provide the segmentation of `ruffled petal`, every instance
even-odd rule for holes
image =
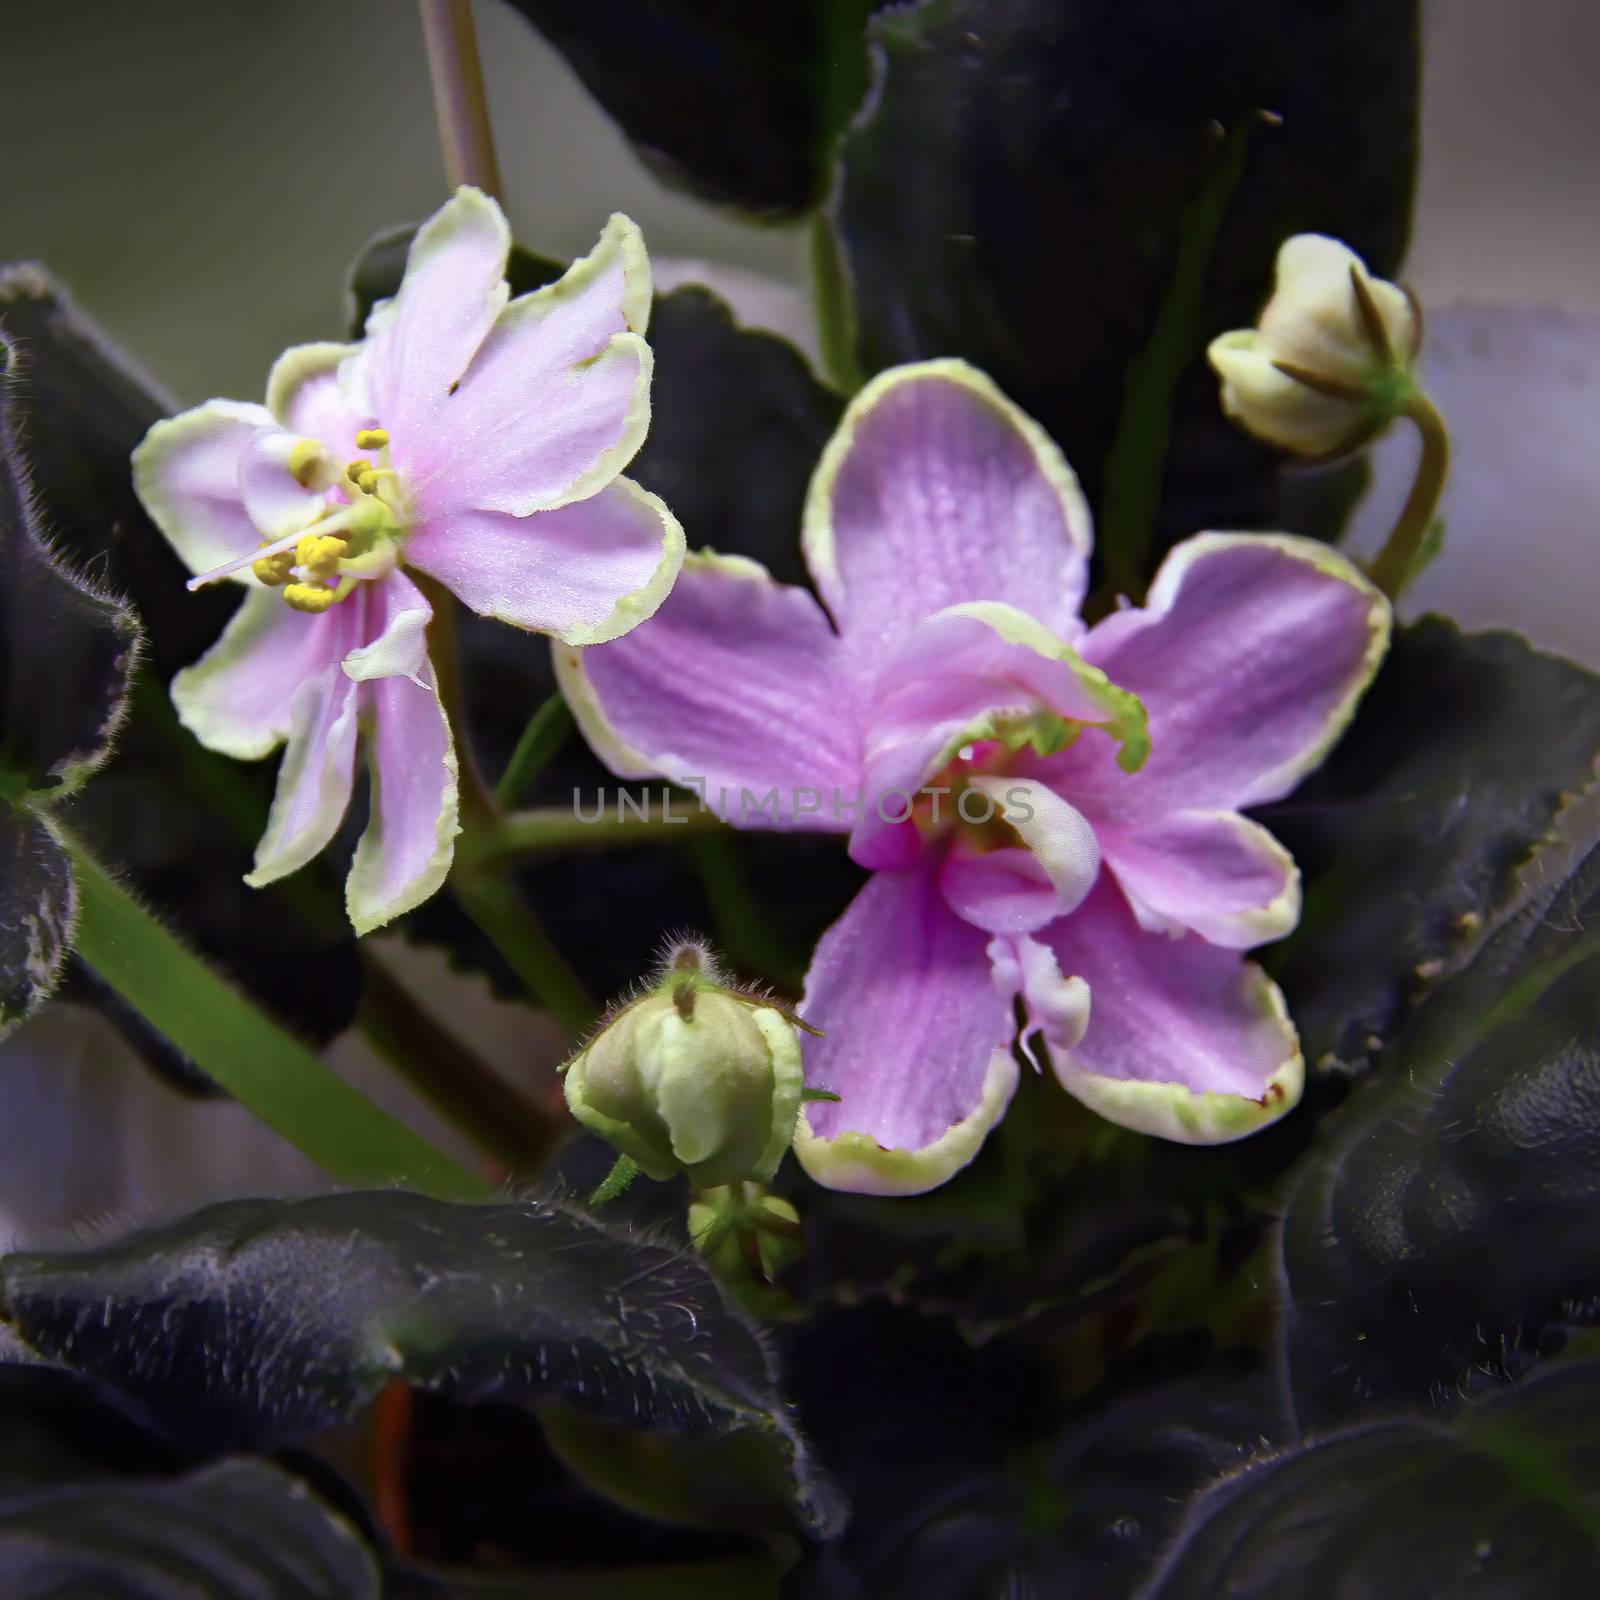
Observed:
[[[1192,934],[1177,938],[1143,930],[1110,875],[1105,876],[1078,912],[1053,924],[1042,937],[1055,956],[1059,972],[1085,981],[1091,997],[1087,1029],[1075,1047],[1051,1052],[1054,1069],[1065,1088],[1099,1114],[1120,1125],[1182,1143],[1211,1144],[1242,1138],[1294,1107],[1303,1088],[1303,1059],[1280,992],[1257,966]]]
[[[260,405],[215,400],[154,424],[132,456],[134,487],[144,508],[193,573],[202,573],[249,554],[260,546],[263,539],[244,508],[239,471],[247,447],[258,429],[274,425],[270,412]],[[253,585],[256,581],[246,568],[234,580]]]
[[[1121,827],[1101,827],[1101,844],[1107,860],[1142,926],[1151,932],[1194,932],[1217,946],[1243,950],[1287,935],[1298,922],[1301,902],[1299,872],[1287,851],[1263,826],[1234,812],[1190,810]]]
[[[1010,1004],[992,975],[985,934],[952,914],[939,892],[931,865],[912,873],[875,875],[819,943],[808,975],[802,1015],[824,1035],[804,1042],[808,1083],[838,1093],[839,1102],[806,1104],[797,1126],[796,1155],[811,1178],[829,1187],[863,1193],[912,1194],[938,1186],[971,1161],[1005,1110],[1017,1085],[1018,1068],[1010,1050],[1014,1028]]]
[[[591,254],[574,262],[561,279],[512,302],[500,316],[451,399],[434,437],[409,444],[405,465],[424,520],[467,507],[521,516],[583,500],[610,483],[638,451],[649,425],[652,353],[642,337],[652,300],[648,260],[638,228],[627,217],[613,215]]]
[[[367,747],[372,780],[371,815],[357,846],[346,888],[347,911],[357,935],[365,934],[421,904],[443,885],[451,866],[458,823],[458,767],[451,734],[431,666],[425,666],[416,679],[394,675],[370,680],[362,690],[370,718]]]
[[[257,846],[253,868],[244,881],[257,888],[275,881],[303,867],[329,843],[338,827],[350,799],[358,725],[358,690],[335,661],[314,677],[305,679],[291,696],[288,740],[265,833]]]
[[[604,643],[628,632],[657,610],[676,579],[686,553],[683,529],[660,499],[620,476],[587,500],[520,518],[493,511],[459,512],[419,526],[406,542],[407,563],[435,577],[475,611],[526,629],[554,634],[571,646]]]
[[[338,456],[341,452],[352,458],[356,455],[355,434],[376,420],[357,411],[349,401],[339,377],[340,367],[360,350],[359,345],[321,342],[292,347],[279,356],[269,375],[266,401],[268,410],[284,429],[319,440]]]
[[[1101,863],[1100,847],[1090,823],[1065,800],[1037,782],[1015,777],[979,777],[971,777],[968,788],[987,798],[995,814],[1019,837],[1049,888],[1053,915],[1064,915],[1079,906],[1096,881]],[[1050,918],[1032,919],[1042,908],[1035,902],[1026,905],[1017,891],[1014,866],[1003,867],[993,900],[984,894],[984,856],[964,856],[959,849],[952,851],[941,881],[953,909],[988,932],[1029,933]],[[960,904],[951,895],[951,867],[962,865]],[[1004,849],[989,854],[1010,857],[1015,852]],[[984,820],[981,812],[969,805],[968,810]]]
[[[247,595],[216,643],[198,663],[176,674],[170,692],[181,722],[207,747],[238,759],[264,758],[291,733],[291,703],[300,684],[336,665],[348,647],[348,623],[340,607],[316,617],[286,607],[277,591],[258,587]]]
[[[304,530],[325,504],[325,490],[331,486],[331,460],[317,440],[273,426],[256,431],[240,457],[239,486],[246,512],[263,540],[278,540],[291,533]],[[320,487],[307,487],[291,471],[299,451],[307,450],[323,458],[313,462]]]
[[[497,202],[473,188],[462,188],[419,229],[411,245],[401,285],[394,299],[378,303],[368,317],[365,341],[340,371],[349,406],[388,430],[395,464],[409,472],[413,459],[424,460],[430,443],[447,423],[439,416],[510,296],[505,276],[511,241],[509,226]]]
[[[915,796],[966,748],[997,739],[1052,748],[1078,735],[1112,753],[1120,766],[1138,767],[1147,752],[1144,713],[1138,702],[1026,613],[1006,604],[981,602],[952,607],[921,622],[886,656],[866,719],[864,778],[868,799],[851,837],[853,859],[872,869],[901,869],[914,859],[913,824],[904,818]]]
[[[556,647],[557,680],[588,742],[615,773],[627,777],[663,776],[699,790],[709,808],[736,824],[828,831],[848,829],[862,779],[852,688],[827,618],[807,591],[778,584],[755,562],[708,552],[690,555],[672,592],[651,620],[612,643],[588,650]]]
[[[874,664],[907,632],[930,614],[964,601],[999,600],[1028,611],[1057,633],[1075,638],[1091,542],[1089,514],[1072,471],[1048,435],[1001,394],[986,376],[961,361],[943,360],[905,366],[880,374],[852,400],[813,477],[804,517],[803,546],[812,574],[855,658]]]
[[[1151,755],[1136,777],[1117,771],[1103,744],[1086,739],[1042,763],[1036,772],[1098,822],[1107,817],[1146,817],[1179,809],[1237,809],[1281,797],[1320,762],[1345,728],[1387,648],[1391,615],[1387,601],[1349,562],[1319,541],[1282,535],[1201,534],[1174,548],[1153,583],[1146,608],[1115,613],[1096,626],[1081,645],[1082,654],[1142,702],[1148,716]]]

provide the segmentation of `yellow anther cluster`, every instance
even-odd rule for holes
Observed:
[[[326,580],[338,575],[338,564],[346,551],[346,540],[336,535],[320,535],[312,533],[301,537],[296,547],[294,564],[319,579]]]
[[[305,439],[298,442],[291,451],[288,462],[288,468],[291,475],[303,488],[320,490],[328,487],[332,477],[332,465],[325,450],[313,440]]]
[[[277,587],[287,582],[296,559],[294,551],[282,550],[270,556],[258,559],[252,565],[252,572],[259,581],[270,587]]]
[[[296,582],[284,588],[283,600],[292,608],[306,613],[319,614],[327,610],[343,597],[338,589],[319,583]]]
[[[356,434],[355,443],[359,450],[381,450],[387,447],[389,440],[387,432],[381,428],[362,429]]]

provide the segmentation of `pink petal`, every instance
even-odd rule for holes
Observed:
[[[919,621],[951,605],[978,600],[1004,601],[1028,611],[1056,633],[1075,635],[1091,540],[1088,513],[1070,468],[1043,431],[1001,395],[988,378],[960,361],[945,360],[900,367],[881,374],[855,397],[823,456],[807,499],[803,543],[812,576],[855,656],[875,663]]]
[[[302,532],[325,504],[325,494],[303,487],[290,472],[290,459],[304,438],[273,425],[258,430],[251,438],[240,459],[239,486],[246,512],[262,540],[278,540],[292,532]]]
[[[1300,908],[1300,876],[1291,857],[1262,825],[1233,812],[1184,811],[1099,829],[1105,857],[1142,925],[1154,932],[1193,931],[1214,945],[1241,950],[1285,936],[1297,924]]]
[[[357,935],[367,933],[420,904],[439,889],[449,873],[457,833],[457,763],[450,731],[430,665],[424,667],[420,682],[396,675],[370,680],[361,690],[372,721],[367,747],[372,779],[371,815],[358,844],[347,884],[347,910]]]
[[[841,663],[839,643],[814,599],[803,589],[778,585],[756,562],[707,553],[689,556],[671,593],[651,620],[612,643],[585,650],[557,647],[555,656],[562,689],[589,743],[616,774],[632,777],[659,775],[701,789],[706,804],[732,822],[758,826],[842,832],[851,816],[837,806],[854,807],[861,778],[853,689]]]
[[[662,502],[626,478],[617,478],[590,499],[520,518],[493,511],[460,511],[423,524],[406,540],[407,563],[434,576],[474,610],[526,629],[555,634],[571,645],[598,643],[616,638],[655,612],[676,578],[684,556],[683,530]]]
[[[280,591],[257,587],[247,594],[217,642],[199,662],[175,675],[170,691],[181,721],[207,747],[244,760],[266,756],[291,733],[291,703],[300,684],[340,662],[352,639],[346,607],[337,607],[317,617],[297,612],[283,603]]]
[[[609,483],[636,454],[648,427],[652,352],[641,336],[650,309],[649,265],[638,230],[626,217],[613,216],[592,254],[573,263],[561,280],[514,301],[501,314],[446,407],[432,436],[406,441],[404,463],[424,520],[464,507],[521,516],[584,499]]]
[[[1303,1061],[1280,994],[1258,967],[1191,934],[1176,938],[1143,930],[1110,875],[1106,875],[1078,912],[1053,924],[1043,937],[1056,957],[1060,972],[1085,980],[1092,996],[1087,1029],[1077,1046],[1053,1052],[1053,1067],[1067,1090],[1113,1122],[1183,1143],[1218,1143],[1240,1138],[1282,1115],[1298,1101],[1303,1081]]]
[[[988,947],[997,985],[1004,994],[1020,996],[1026,1010],[1028,1032],[1038,1031],[1050,1052],[1070,1052],[1083,1039],[1089,1022],[1092,1001],[1087,983],[1079,976],[1064,976],[1051,947],[1025,933],[1016,936],[997,936]]]
[[[359,454],[355,445],[355,434],[375,421],[352,407],[338,376],[344,362],[358,353],[360,346],[350,344],[314,343],[288,348],[274,365],[267,384],[267,407],[279,424],[287,430],[319,440],[341,459]]]
[[[395,465],[405,468],[422,456],[443,422],[438,416],[505,305],[510,291],[504,280],[511,239],[505,218],[496,202],[475,189],[461,188],[417,233],[410,248],[405,273],[397,296],[376,306],[368,317],[364,345],[344,369],[343,378],[352,408],[379,422],[390,434]]]
[[[985,935],[946,908],[930,865],[912,873],[875,875],[817,946],[800,1012],[824,1037],[805,1040],[807,1082],[840,1094],[839,1103],[814,1102],[803,1107],[794,1148],[808,1175],[829,1187],[869,1193],[916,1193],[939,1185],[971,1160],[1011,1099],[1019,1072],[1010,1049],[1014,1028],[1010,1002],[993,980]]]
[[[357,689],[335,660],[315,676],[305,679],[290,697],[290,731],[266,830],[257,848],[253,870],[244,881],[258,888],[286,876],[310,861],[333,837],[345,812],[351,791],[357,731]]]
[[[155,424],[132,455],[134,486],[147,512],[193,573],[202,573],[255,551],[262,537],[245,510],[240,485],[240,469],[247,446],[258,429],[273,426],[273,417],[264,407],[232,401],[215,400]],[[246,571],[239,581],[255,583]]]
[[[877,870],[909,866],[907,823],[895,823],[910,801],[968,746],[1000,737],[1010,724],[1044,713],[1038,736],[1068,733],[1050,719],[1091,726],[1081,737],[1115,751],[1118,761],[1136,765],[1144,753],[1143,713],[1138,704],[1025,612],[1001,603],[973,603],[939,612],[911,629],[879,665],[876,693],[868,708],[864,766],[868,804],[852,833],[851,854],[861,864]]]
[[[1281,797],[1321,761],[1348,721],[1387,647],[1390,623],[1388,602],[1343,558],[1321,542],[1287,536],[1202,534],[1174,548],[1154,581],[1146,609],[1117,612],[1096,626],[1082,645],[1084,655],[1142,701],[1149,716],[1151,756],[1133,778],[1115,771],[1103,750],[1086,740],[1046,764],[1043,776],[1092,815],[1144,816],[1179,808],[1234,809]]]
[[[972,778],[971,793],[956,805],[966,807],[969,820],[982,821],[993,815],[1008,823],[1025,848],[974,853],[958,833],[940,871],[940,886],[948,904],[964,919],[991,933],[1015,934],[1033,932],[1054,918],[1074,910],[1091,890],[1101,867],[1100,849],[1091,826],[1070,804],[1043,786],[1020,778]],[[973,795],[987,800],[989,809],[973,803]]]

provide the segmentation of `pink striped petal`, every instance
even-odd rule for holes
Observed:
[[[1100,840],[1107,860],[1142,926],[1156,932],[1193,931],[1214,945],[1243,950],[1284,936],[1297,924],[1300,908],[1300,876],[1291,857],[1263,826],[1234,812],[1183,811],[1122,826],[1101,825]]]
[[[1007,602],[1035,615],[1046,627],[1071,639],[1081,630],[1076,615],[1085,587],[1091,537],[1088,513],[1071,469],[1043,431],[1000,394],[988,377],[959,361],[943,360],[900,367],[879,375],[853,399],[821,460],[808,497],[802,543],[813,575],[856,660],[871,667],[924,618],[951,605],[984,600]]]
[[[1091,996],[1087,1029],[1077,1045],[1053,1052],[1053,1066],[1063,1086],[1098,1113],[1123,1126],[1183,1143],[1208,1144],[1240,1139],[1286,1112],[1298,1101],[1303,1083],[1303,1061],[1279,991],[1255,965],[1192,934],[1176,938],[1144,930],[1108,873],[1078,912],[1053,924],[1043,935],[1062,974],[1084,980]]]
[[[1117,612],[1096,626],[1082,645],[1083,655],[1143,702],[1149,717],[1151,756],[1135,778],[1116,771],[1103,749],[1086,740],[1046,763],[1040,773],[1093,816],[1147,817],[1180,808],[1236,809],[1282,796],[1322,760],[1349,720],[1386,649],[1390,625],[1389,603],[1343,557],[1318,541],[1276,535],[1202,534],[1176,547],[1155,579],[1145,609]]]
[[[856,798],[861,779],[853,687],[843,669],[837,638],[813,598],[802,589],[778,585],[756,562],[708,553],[690,556],[675,587],[651,620],[611,643],[585,650],[557,647],[555,660],[563,692],[592,748],[621,777],[661,776],[701,790],[708,806],[732,822],[753,826],[835,831],[846,829]]]
[[[810,1177],[829,1187],[867,1193],[910,1195],[939,1185],[972,1160],[1011,1099],[1019,1072],[1010,1048],[1014,1031],[1011,1006],[992,975],[985,934],[958,918],[945,905],[930,864],[910,873],[877,873],[819,943],[807,980],[802,1015],[824,1035],[804,1042],[807,1082],[840,1095],[839,1103],[814,1102],[803,1107],[794,1149]]]
[[[661,500],[620,476],[587,500],[518,518],[494,510],[457,512],[420,525],[406,541],[407,563],[435,577],[475,611],[526,629],[554,634],[570,645],[588,645],[618,638],[656,611],[676,578],[684,557],[684,531]]]

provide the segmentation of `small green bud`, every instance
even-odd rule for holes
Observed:
[[[1360,446],[1408,408],[1414,391],[1412,368],[1423,333],[1417,305],[1404,289],[1370,275],[1361,259],[1339,241],[1316,235],[1299,235],[1286,241],[1278,254],[1274,292],[1254,328],[1224,333],[1210,343],[1209,360],[1220,380],[1223,408],[1253,434],[1303,456],[1329,457]]]
[[[722,982],[706,951],[691,942],[671,951],[652,989],[617,1011],[564,1067],[566,1099],[574,1116],[657,1180],[685,1172],[696,1188],[771,1178],[792,1140],[804,1081],[796,1023],[786,1009],[767,997],[747,994]]]

